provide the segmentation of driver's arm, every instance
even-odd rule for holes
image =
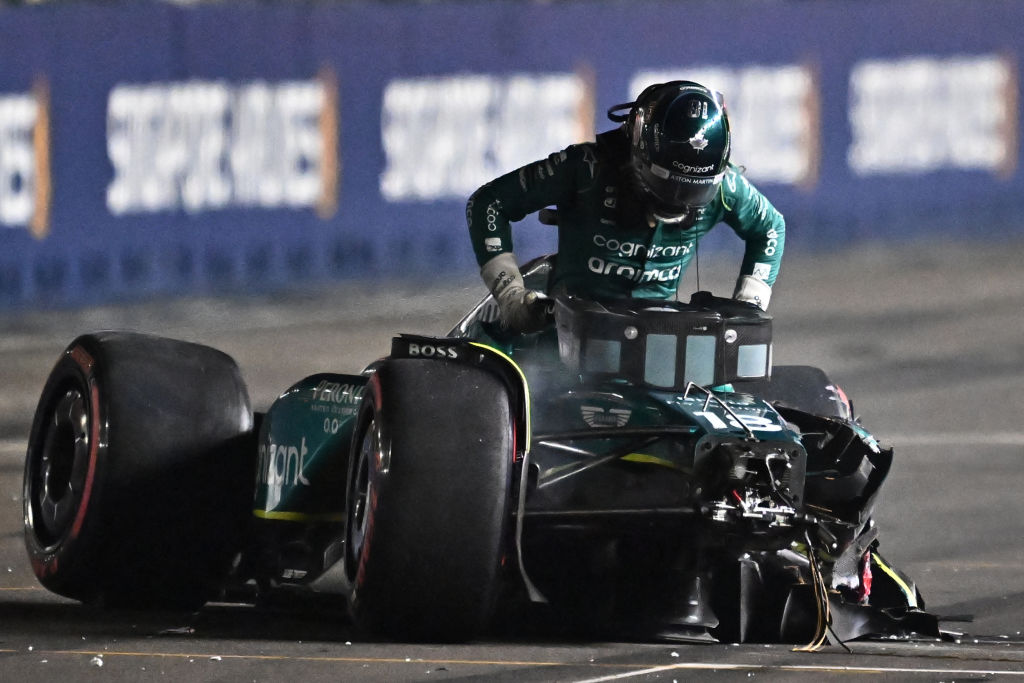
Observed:
[[[573,200],[579,181],[578,174],[582,171],[589,175],[591,171],[580,165],[592,143],[573,146],[501,176],[479,188],[468,200],[466,213],[470,236],[478,264],[482,266],[497,255],[514,251],[510,223],[521,220],[527,215],[544,208]]]
[[[755,304],[766,311],[771,295],[773,286],[779,273],[785,242],[785,222],[782,215],[734,166],[727,173],[722,185],[722,196],[726,211],[724,219],[745,243],[745,250],[740,272],[733,298]]]
[[[519,331],[529,331],[541,325],[531,293],[527,292],[513,251],[511,222],[521,220],[528,214],[550,206],[566,203],[574,198],[579,180],[578,173],[585,172],[593,176],[593,163],[588,167],[580,163],[593,153],[592,145],[572,145],[565,150],[501,176],[480,188],[468,200],[466,213],[470,236],[483,280],[498,302],[503,324]]]

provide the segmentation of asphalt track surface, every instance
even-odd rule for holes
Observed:
[[[952,618],[942,626],[961,635],[941,640],[863,641],[808,654],[783,645],[679,645],[541,638],[485,638],[463,646],[358,642],[336,608],[326,605],[310,613],[269,612],[243,606],[213,605],[195,614],[98,611],[54,596],[38,586],[26,561],[22,540],[21,483],[26,434],[39,390],[60,350],[79,332],[106,328],[135,329],[207,343],[230,353],[239,361],[257,407],[265,407],[294,380],[317,371],[353,372],[385,352],[391,335],[398,332],[443,333],[482,291],[474,281],[459,287],[343,287],[260,301],[194,300],[85,310],[0,316],[0,680],[209,681],[348,680],[383,681],[487,680],[545,681],[814,680],[856,679],[941,681],[1024,680],[1024,413],[1024,270],[1019,243],[983,250],[956,245],[920,245],[895,251],[873,248],[815,258],[788,256],[774,300],[776,362],[820,365],[845,387],[866,427],[896,449],[896,461],[880,505],[883,553],[915,577],[931,611]],[[729,258],[701,262],[702,286],[725,294],[737,266]],[[683,287],[695,288],[692,272]]]

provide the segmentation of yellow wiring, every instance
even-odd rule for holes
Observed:
[[[828,600],[827,589],[816,560],[813,555],[813,547],[808,546],[807,555],[810,565],[811,575],[817,611],[817,621],[815,634],[811,642],[804,646],[793,648],[793,652],[816,652],[824,646],[827,635],[827,630],[831,622],[830,606]]]
[[[818,619],[815,636],[806,646],[794,648],[793,652],[816,652],[825,644],[828,628],[831,624],[830,606],[826,587],[818,565],[813,555],[813,548],[807,547],[807,555],[810,562],[811,574],[818,610]],[[906,583],[892,568],[887,565],[877,553],[870,553],[876,565],[892,579],[900,588],[906,597],[910,607],[917,608],[918,606],[915,592]]]

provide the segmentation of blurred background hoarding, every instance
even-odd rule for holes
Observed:
[[[724,93],[735,133],[733,159],[787,217],[789,250],[839,250],[861,241],[992,240],[1021,235],[1024,181],[1020,168],[1020,39],[1024,4],[1010,0],[973,3],[952,0],[846,1],[533,2],[437,2],[266,3],[54,3],[0,8],[0,309],[70,306],[163,296],[259,292],[341,280],[453,277],[476,271],[463,216],[467,195],[489,179],[611,127],[604,111],[635,96],[646,84],[676,78],[696,79]],[[523,259],[555,249],[553,231],[529,218],[515,232],[517,254]],[[731,232],[722,226],[701,247],[731,249]]]

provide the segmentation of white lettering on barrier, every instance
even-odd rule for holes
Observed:
[[[49,91],[45,81],[39,80],[31,93],[0,95],[0,226],[16,228],[28,227],[34,236],[43,238],[48,230],[50,181],[49,172]]]
[[[960,56],[947,58],[922,57],[896,60],[866,60],[855,64],[851,72],[849,113],[852,141],[847,157],[850,168],[858,175],[897,173],[921,173],[942,169],[979,170],[1001,173],[1011,172],[1016,165],[1017,83],[1014,64],[1003,56]]]
[[[691,80],[723,93],[732,131],[732,159],[746,167],[746,173],[752,180],[801,185],[812,185],[817,181],[820,151],[819,93],[813,70],[807,66],[790,64],[778,66],[752,65],[743,67],[701,66],[663,70],[646,70],[635,73],[630,83],[630,93],[633,98],[650,84],[678,80]]]
[[[30,95],[0,96],[0,224],[8,226],[26,226],[34,211],[34,158],[32,134],[36,118],[36,102]]]
[[[501,174],[548,155],[551,151],[591,137],[592,111],[586,110],[589,94],[583,78],[572,74],[500,76],[475,75],[393,80],[386,86],[382,106],[382,141],[387,164],[380,178],[381,195],[388,201],[426,201],[447,198],[463,199],[484,183]]]
[[[107,207],[113,215],[154,212],[181,209],[192,213],[236,207],[287,208],[314,208],[327,201],[337,174],[336,135],[325,122],[336,122],[335,101],[330,80],[324,79],[271,83],[259,81],[239,86],[219,81],[197,81],[116,86],[109,94],[107,116],[107,151],[115,174],[107,189]]]

